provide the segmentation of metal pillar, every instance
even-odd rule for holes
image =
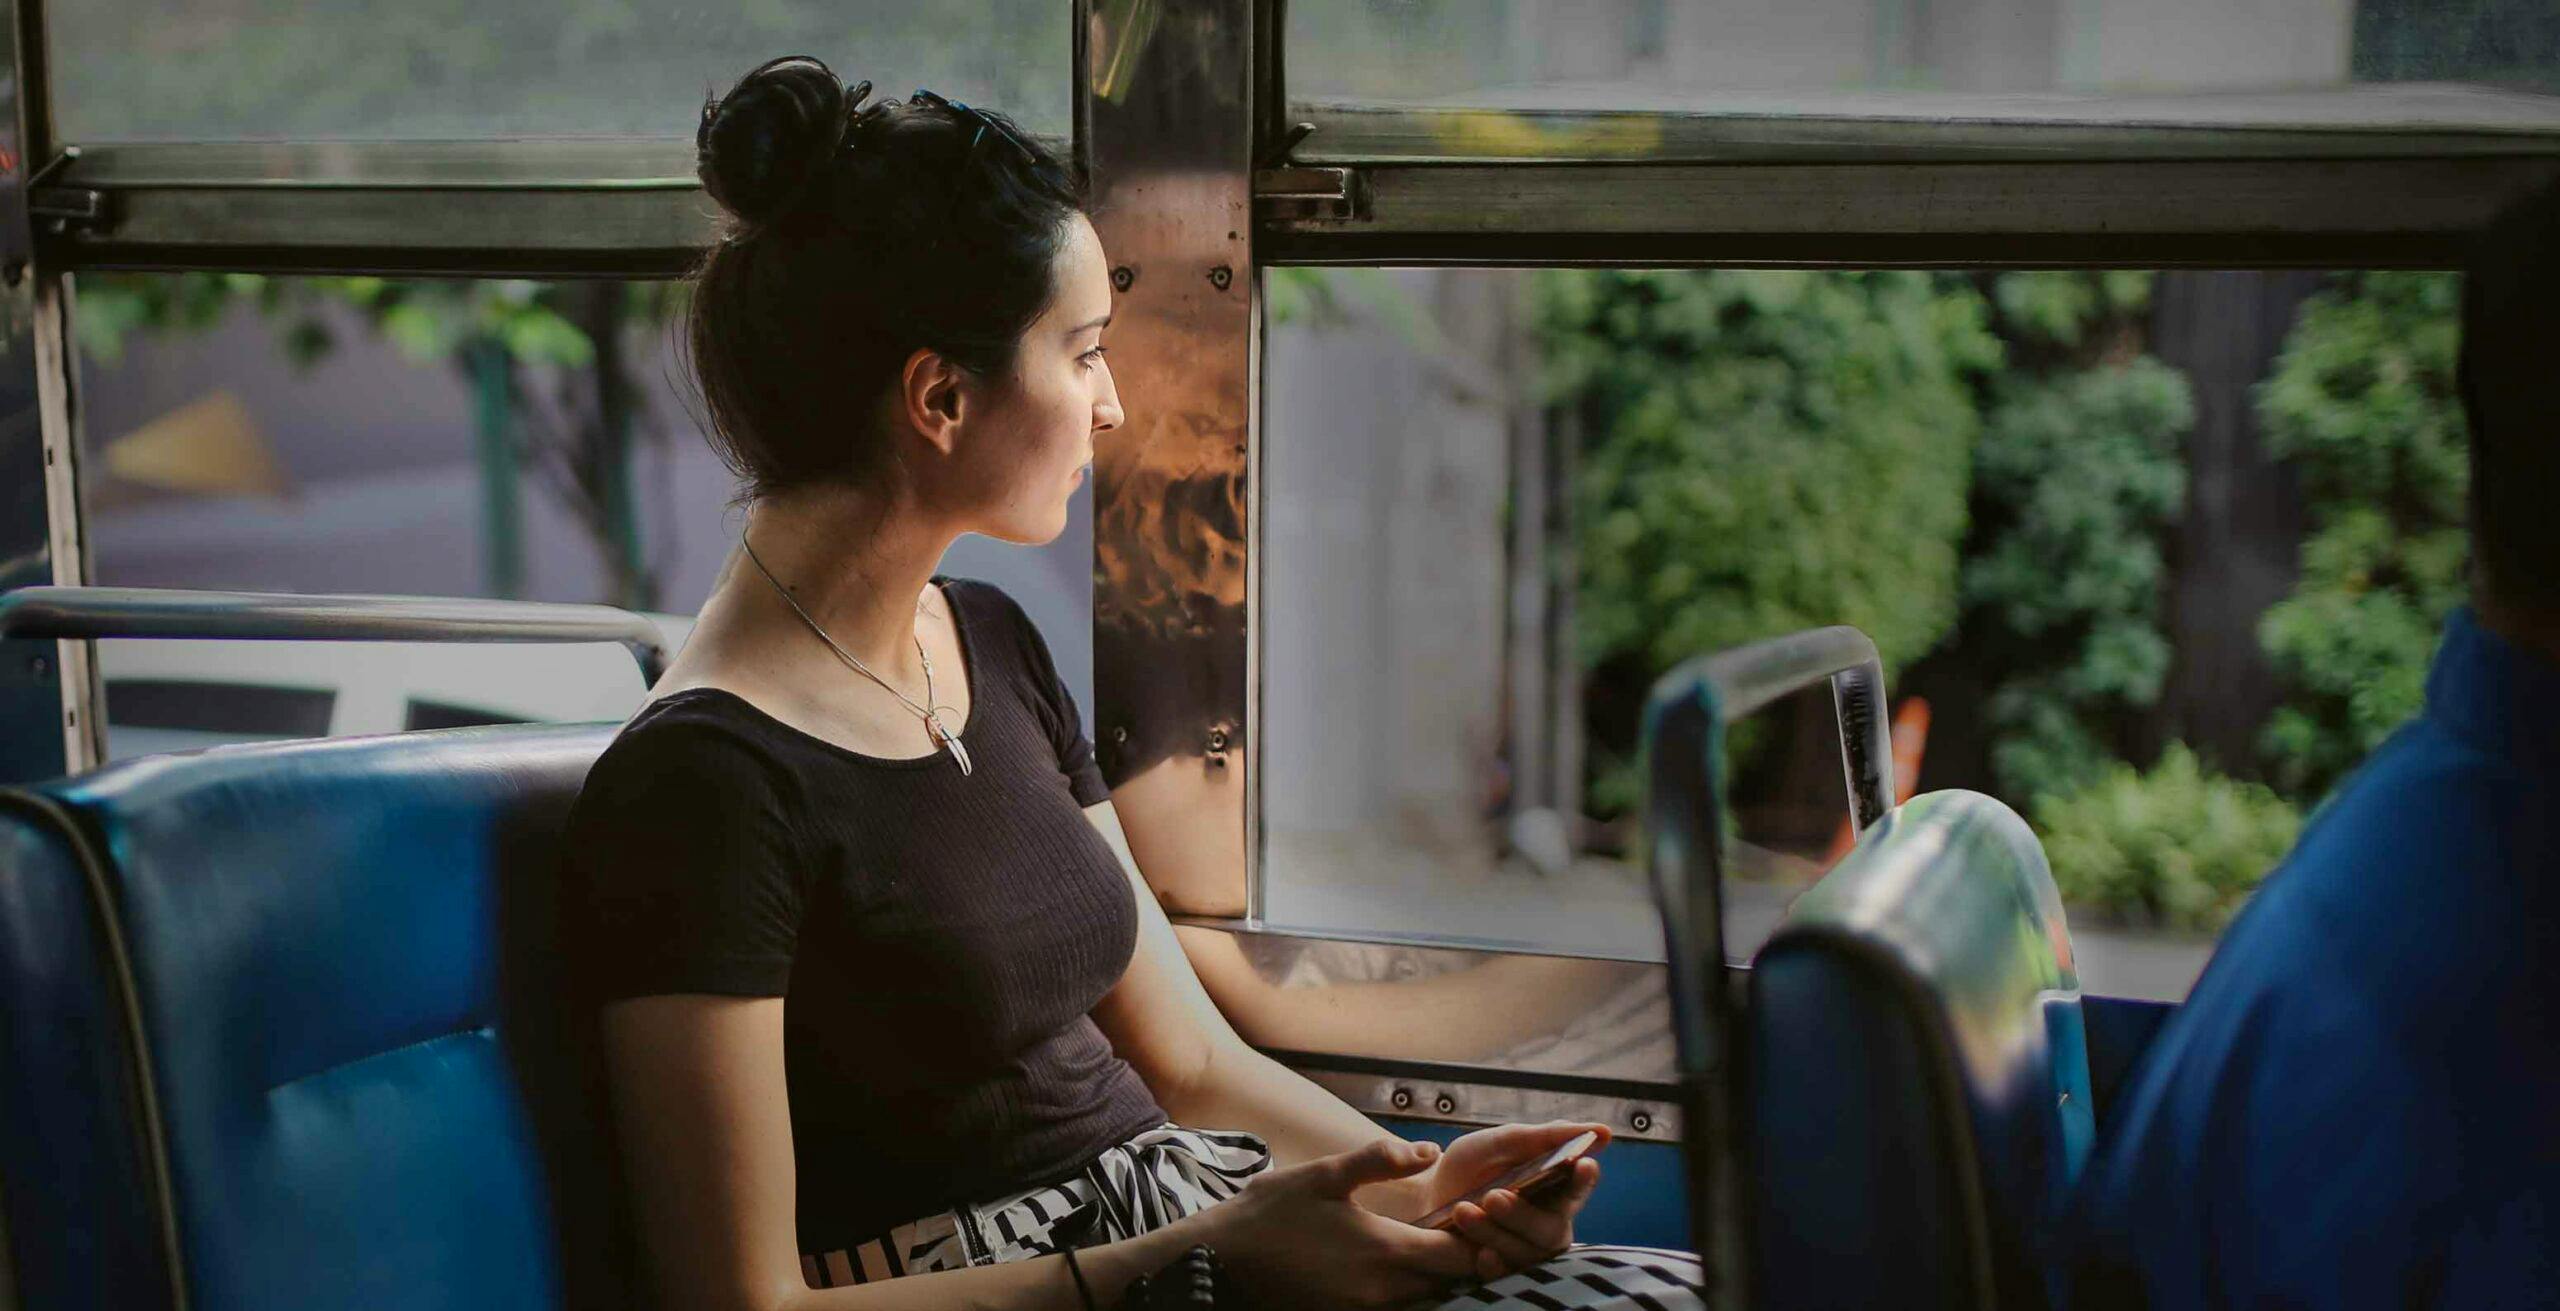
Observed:
[[[91,572],[79,491],[75,358],[70,330],[72,288],[65,274],[38,258],[29,207],[30,179],[54,159],[42,0],[0,0],[8,12],[4,32],[14,79],[0,91],[7,104],[0,121],[0,271],[0,592],[28,585],[83,585]],[[0,784],[49,777],[91,769],[103,759],[102,701],[89,642],[39,639],[0,642]]]
[[[518,471],[512,429],[513,399],[510,360],[503,342],[492,336],[473,341],[465,350],[475,391],[476,446],[482,487],[482,515],[483,583],[489,595],[504,598],[521,598],[524,577]]]
[[[1095,687],[1098,754],[1134,852],[1169,910],[1203,916],[1239,917],[1253,910],[1249,627],[1250,523],[1256,309],[1251,240],[1256,5],[1250,0],[1094,0],[1077,28],[1076,117],[1094,184],[1093,220],[1111,263],[1116,297],[1112,357],[1128,421],[1098,441],[1095,489]]]

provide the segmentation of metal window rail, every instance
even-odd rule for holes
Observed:
[[[35,586],[0,593],[0,637],[69,639],[136,638],[251,640],[576,643],[615,642],[632,654],[646,683],[656,684],[669,659],[663,635],[647,617],[609,606],[460,598],[231,592],[141,588]]]
[[[1852,821],[1861,833],[1890,810],[1895,789],[1881,662],[1872,641],[1853,627],[1829,627],[1794,634],[1690,660],[1656,682],[1645,711],[1642,738],[1647,782],[1642,841],[1648,876],[1662,914],[1681,1102],[1689,1149],[1684,1156],[1695,1248],[1705,1263],[1711,1289],[1744,1289],[1731,1111],[1738,1099],[1730,1050],[1734,1011],[1727,978],[1721,911],[1725,777],[1724,743],[1727,724],[1789,694],[1828,681],[1834,693]]]
[[[1326,168],[1267,168],[1254,178],[1259,264],[1884,265],[2457,266],[2468,234],[2510,199],[2560,174],[2560,140],[2521,134],[2499,141],[2352,138],[2376,154],[2166,158],[2140,152],[2106,157],[1875,158],[1837,150],[1815,159],[1321,159]],[[69,269],[206,269],[315,273],[664,277],[682,274],[717,235],[716,209],[693,181],[681,142],[500,142],[472,143],[135,144],[91,146],[50,171],[33,195],[44,259]],[[1329,175],[1333,193],[1309,195],[1309,173]]]

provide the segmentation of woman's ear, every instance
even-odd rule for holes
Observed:
[[[964,409],[964,373],[955,364],[931,349],[920,349],[909,356],[900,374],[899,403],[906,423],[945,455],[953,450]]]

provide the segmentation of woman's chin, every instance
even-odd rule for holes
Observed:
[[[979,530],[982,535],[1012,544],[1028,546],[1043,546],[1057,539],[1064,532],[1069,517],[1062,502],[1054,514],[1038,521],[1024,519],[986,527]]]

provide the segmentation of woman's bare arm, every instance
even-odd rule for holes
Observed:
[[[782,999],[679,995],[635,998],[610,1004],[603,1013],[603,1037],[618,1129],[642,1247],[660,1306],[685,1311],[945,1311],[954,1307],[1071,1311],[1081,1305],[1062,1258],[1046,1257],[827,1290],[809,1289],[802,1275],[796,1238],[796,1182],[785,1078]],[[1137,1274],[1160,1268],[1207,1234],[1198,1216],[1146,1235],[1085,1250],[1078,1257],[1098,1302],[1110,1303]]]
[[[1168,1113],[1187,1125],[1248,1130],[1266,1139],[1278,1164],[1288,1165],[1345,1152],[1393,1136],[1333,1094],[1253,1049],[1236,1034],[1194,973],[1171,924],[1137,868],[1110,801],[1086,808],[1088,817],[1120,854],[1139,914],[1137,945],[1123,978],[1095,1009],[1094,1017],[1121,1056],[1132,1064]],[[1409,1220],[1423,1209],[1408,1179],[1363,1188],[1356,1200],[1381,1214]]]

